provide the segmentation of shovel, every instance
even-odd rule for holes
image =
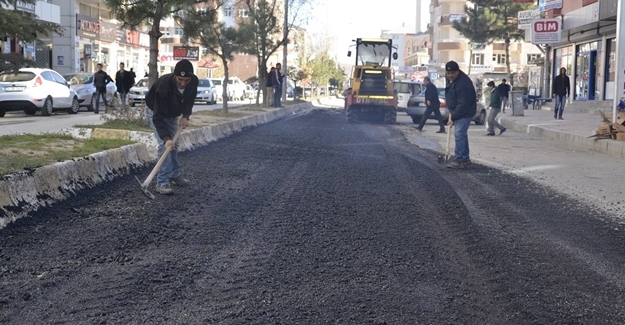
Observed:
[[[452,127],[449,127],[449,130],[447,130],[446,149],[445,154],[444,156],[440,155],[438,157],[438,163],[442,165],[448,163],[450,156],[450,149],[451,133]]]
[[[135,174],[135,177],[141,186],[141,189],[145,195],[149,198],[153,200],[155,199],[155,196],[147,189],[158,171],[171,151],[173,149],[167,148],[166,149],[160,158],[157,163],[144,182],[141,182]],[[182,127],[178,127],[178,129],[172,141],[173,141],[175,146],[178,138],[182,131]]]

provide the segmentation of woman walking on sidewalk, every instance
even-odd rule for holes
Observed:
[[[496,117],[499,113],[501,109],[502,105],[502,101],[499,92],[500,91],[495,85],[494,81],[487,82],[487,86],[491,89],[490,110],[488,118],[488,131],[487,136],[493,136],[495,135],[494,131],[494,127],[496,127],[500,130],[498,135],[500,135],[506,131],[506,128],[501,125],[496,119]]]

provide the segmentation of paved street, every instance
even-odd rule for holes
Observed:
[[[341,111],[331,107],[335,101],[324,100],[325,108],[253,128],[181,155],[182,163],[193,184],[171,196],[148,201],[131,174],[78,194],[73,198],[23,218],[0,231],[4,240],[0,249],[0,323],[90,323],[243,324],[621,324],[625,322],[625,235],[618,213],[609,214],[589,195],[607,175],[589,178],[584,170],[606,156],[569,148],[525,134],[511,132],[499,137],[482,137],[483,128],[471,128],[472,157],[477,163],[465,170],[448,170],[436,164],[437,153],[422,148],[441,148],[434,125],[428,124],[422,136],[414,132],[406,116],[399,125],[347,124]],[[577,196],[565,195],[577,186]],[[141,179],[147,175],[148,169],[138,172]]]

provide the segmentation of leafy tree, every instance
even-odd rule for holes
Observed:
[[[287,76],[288,74],[288,78],[294,82],[294,86],[297,87],[298,82],[301,82],[309,78],[309,72],[307,68],[305,67],[301,68],[292,66],[289,66]]]
[[[40,38],[48,36],[54,33],[62,35],[63,30],[59,25],[51,23],[46,23],[37,21],[37,16],[31,13],[18,10],[10,10],[4,9],[3,5],[7,7],[14,7],[16,1],[12,0],[0,0],[0,21],[3,22],[0,26],[0,35],[8,36],[12,38],[16,38],[18,42],[31,43],[36,41]],[[22,53],[0,53],[0,71],[15,70],[25,66],[37,66],[37,63],[32,60],[26,59]],[[37,0],[21,0],[26,3],[35,4]],[[43,45],[40,41],[38,45]]]
[[[469,40],[470,50],[469,58],[472,59],[473,47],[480,44],[490,44],[495,36],[491,29],[493,26],[497,24],[497,17],[491,13],[490,8],[494,0],[474,0],[472,5],[465,5],[465,15],[459,20],[453,22],[453,27]],[[471,62],[468,63],[468,75],[471,71]]]
[[[490,11],[496,18],[496,24],[491,26],[492,38],[504,40],[505,46],[506,63],[508,75],[508,79],[512,85],[514,82],[514,78],[512,78],[512,73],[510,63],[510,54],[509,47],[512,40],[518,41],[524,39],[524,30],[517,28],[518,11],[531,10],[534,6],[533,4],[513,3],[507,0],[491,0],[492,3]]]
[[[160,24],[162,20],[171,17],[180,10],[191,8],[200,3],[206,3],[206,0],[107,0],[103,0],[105,5],[114,13],[115,17],[126,25],[134,28],[145,25],[152,26],[149,32],[150,42],[150,50],[148,84],[151,85],[158,79],[157,65],[158,59],[158,47],[159,39],[163,34],[160,30]]]
[[[218,21],[218,9],[221,4],[218,3],[216,7],[204,11],[190,10],[186,13],[186,17],[182,19],[183,31],[190,38],[202,45],[205,51],[221,59],[224,71],[223,92],[223,113],[228,114],[228,88],[229,74],[228,63],[234,59],[234,55],[242,50],[250,40],[249,30],[226,26],[226,24]]]
[[[258,60],[259,84],[262,85],[266,84],[268,69],[267,64],[270,58],[278,49],[288,44],[288,36],[291,32],[294,26],[295,22],[299,20],[299,11],[307,5],[310,4],[315,0],[283,0],[288,2],[289,21],[286,27],[284,24],[284,10],[279,1],[267,0],[241,0],[247,7],[249,14],[249,18],[241,22],[240,27],[243,33],[252,35],[251,39],[242,50],[243,52],[256,55]],[[265,95],[266,87],[259,87],[259,94],[262,90],[265,99]],[[286,38],[284,34],[284,27],[288,33]],[[257,96],[257,105],[259,100],[260,96]]]

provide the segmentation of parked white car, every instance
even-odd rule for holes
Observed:
[[[23,68],[13,72],[6,71],[0,73],[0,117],[4,117],[6,112],[23,110],[25,114],[33,115],[40,111],[45,116],[49,116],[55,111],[64,110],[71,114],[78,113],[80,106],[77,94],[71,87],[69,83],[58,73],[52,69],[30,68]]]
[[[214,88],[214,92],[216,96],[216,100],[222,101],[223,99],[223,80],[219,78],[209,78],[209,79],[213,84]]]
[[[148,85],[148,78],[143,78],[136,82],[134,86],[130,88],[130,90],[127,96],[130,106],[134,107],[137,104],[141,104],[145,102],[145,98],[149,90]]]
[[[198,81],[197,93],[195,101],[198,102],[205,102],[209,105],[216,104],[217,100],[216,101],[215,88],[211,80],[204,78],[200,78]]]
[[[77,94],[80,107],[87,107],[88,111],[94,111],[96,96],[95,97],[96,89],[93,83],[93,74],[89,73],[75,73],[65,75],[64,78],[69,83],[71,88],[75,90]],[[109,82],[106,87],[106,98],[108,103],[111,103],[115,95],[116,87],[114,82]],[[101,104],[104,105],[102,100],[100,97]]]
[[[227,89],[229,100],[244,100],[245,98],[246,86],[238,77],[230,77],[229,76]]]

